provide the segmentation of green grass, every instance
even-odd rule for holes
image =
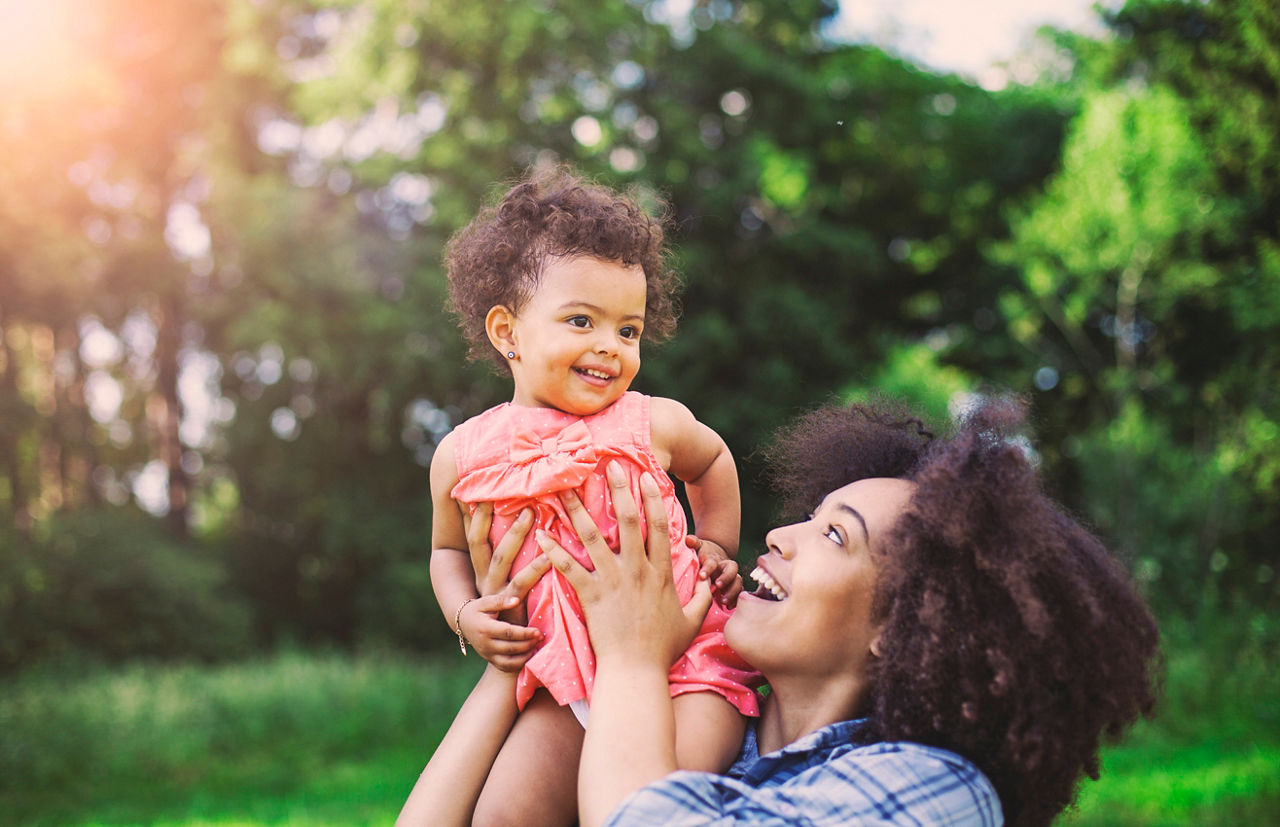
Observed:
[[[230,666],[140,665],[68,673],[38,670],[0,684],[0,821],[18,825],[389,825],[480,669],[479,659],[291,653]],[[1233,616],[1216,625],[1166,624],[1168,671],[1165,702],[1155,720],[1140,724],[1125,742],[1105,751],[1101,780],[1083,784],[1077,809],[1059,820],[1060,827],[1087,825],[1280,825],[1280,674],[1275,623]]]
[[[1141,722],[1121,744],[1104,751],[1100,780],[1083,785],[1076,809],[1059,820],[1062,825],[1138,825],[1146,827],[1169,825],[1280,825],[1280,624],[1263,614],[1213,612],[1199,622],[1174,619],[1163,624],[1167,670],[1164,700],[1154,720]]]
[[[222,667],[138,665],[71,678],[52,673],[27,675],[0,688],[0,808],[13,823],[61,825],[166,824],[253,824],[332,825],[390,823],[477,674],[481,663],[435,660],[417,661],[404,657],[289,654],[270,659]]]

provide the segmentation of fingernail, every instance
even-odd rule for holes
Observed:
[[[623,480],[621,467],[616,460],[612,460],[607,464],[606,473],[609,479],[614,482],[619,482]]]
[[[640,482],[642,490],[653,492],[657,492],[657,485],[656,481],[651,474],[645,472],[641,475]]]
[[[517,517],[517,522],[522,525],[528,522],[532,517],[532,512],[528,509],[523,509]]]
[[[512,596],[507,598],[504,605],[509,608],[515,607],[519,602],[519,598]]]
[[[542,529],[537,529],[535,532],[535,541],[541,548],[546,549],[549,547],[550,542],[550,538],[546,531]]]

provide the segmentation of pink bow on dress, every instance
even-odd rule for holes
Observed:
[[[584,470],[588,473],[594,469],[600,457],[600,451],[593,440],[591,432],[585,423],[580,420],[570,424],[553,436],[540,438],[535,435],[518,431],[513,436],[509,457],[513,466],[534,463],[545,466],[548,471],[563,469],[567,471],[580,473]]]

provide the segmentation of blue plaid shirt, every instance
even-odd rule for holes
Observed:
[[[996,792],[985,776],[968,761],[952,752],[908,742],[867,742],[861,731],[866,719],[831,724],[775,752],[759,757],[754,726],[749,726],[739,758],[725,776],[680,770],[631,794],[610,816],[606,825],[777,825],[840,825],[878,823],[902,825],[969,825],[976,827],[999,827],[1004,821]]]

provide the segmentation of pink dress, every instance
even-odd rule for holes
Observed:
[[[640,502],[639,478],[647,470],[658,482],[667,510],[675,585],[682,604],[692,597],[699,568],[696,553],[684,543],[688,525],[673,484],[650,447],[649,397],[631,391],[597,415],[581,417],[548,408],[533,408],[504,403],[460,424],[453,433],[459,482],[450,494],[473,509],[480,501],[495,503],[490,539],[496,544],[524,508],[535,509],[535,527],[545,530],[588,569],[592,565],[555,492],[571,489],[577,492],[611,548],[618,549],[618,524],[612,510],[604,474],[605,463],[614,458],[625,470],[632,495]],[[534,586],[527,599],[528,623],[542,631],[544,642],[518,675],[517,702],[522,709],[538,687],[545,687],[561,706],[591,697],[596,663],[577,596],[562,574],[553,568]],[[745,715],[758,715],[757,674],[725,643],[723,628],[730,611],[714,603],[698,635],[669,673],[671,696],[698,691],[717,691]],[[519,571],[539,553],[531,530],[512,567]]]

